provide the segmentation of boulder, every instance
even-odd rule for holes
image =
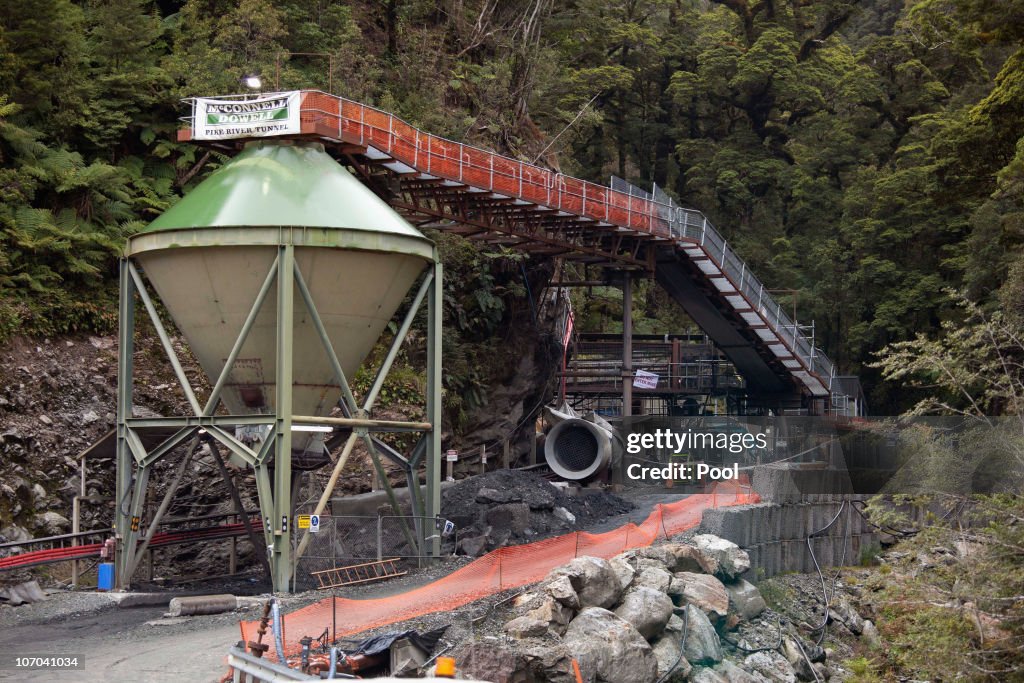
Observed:
[[[609,561],[610,566],[617,577],[622,590],[625,591],[631,584],[636,575],[636,571],[632,565],[628,560],[617,556]]]
[[[669,550],[674,555],[674,563],[668,567],[674,572],[682,571],[695,572],[713,573],[710,560],[695,547],[689,544],[673,542],[665,544],[663,547]]]
[[[488,537],[486,533],[481,535],[463,536],[458,539],[458,547],[464,554],[470,557],[478,557],[482,555],[486,552],[486,548]]]
[[[881,646],[881,637],[874,623],[870,620],[864,620],[862,629],[861,638],[869,647],[876,648]]]
[[[712,668],[699,667],[695,667],[691,673],[689,680],[692,683],[729,683],[729,681]]]
[[[841,623],[854,635],[859,635],[863,632],[864,624],[864,620],[844,596],[840,595],[835,595],[829,606],[829,615],[832,619]]]
[[[572,620],[563,638],[562,644],[566,652],[572,653],[579,664],[584,679],[596,683],[653,683],[657,677],[657,661],[651,647],[640,633],[630,624],[606,609],[595,607],[587,607]]]
[[[788,661],[780,653],[773,651],[763,651],[750,654],[744,659],[743,664],[745,669],[770,681],[781,683],[795,683],[796,675]]]
[[[750,569],[750,562],[749,555],[735,544],[725,539],[709,534],[702,534],[693,537],[692,542],[704,557],[708,565],[706,570],[725,580],[732,580]]]
[[[665,568],[654,566],[648,566],[641,569],[633,580],[633,586],[645,586],[663,592],[667,592],[672,582],[672,575]]]
[[[504,630],[510,636],[514,638],[542,637],[548,632],[549,623],[537,618],[526,616],[522,616],[513,619],[505,624]]]
[[[522,497],[516,493],[515,489],[506,489],[500,490],[487,487],[483,487],[478,490],[475,499],[476,502],[482,504],[499,504],[522,501]]]
[[[563,507],[556,507],[553,514],[557,518],[561,520],[570,526],[576,524],[576,517],[570,511]]]
[[[47,597],[35,580],[30,581],[0,589],[0,600],[4,601],[12,606],[17,606],[23,604],[30,604],[40,601],[45,600]]]
[[[36,515],[34,519],[36,527],[41,530],[47,535],[53,536],[62,534],[69,530],[71,526],[70,520],[61,515],[52,511],[48,511]]]
[[[686,659],[681,656],[680,639],[678,634],[669,634],[656,640],[652,647],[658,665],[657,670],[659,678],[666,683],[678,683],[686,680],[691,671],[692,667]]]
[[[724,679],[728,683],[762,683],[763,679],[752,675],[728,660],[724,660],[714,667],[714,671]]]
[[[633,625],[645,638],[650,639],[662,632],[673,613],[673,604],[671,600],[665,593],[646,586],[635,587],[625,594],[620,605],[613,611],[616,615]]]
[[[491,643],[474,642],[470,641],[452,653],[456,657],[460,674],[471,678],[494,681],[498,683],[534,683],[537,679],[529,669],[526,656],[514,650]]]
[[[545,595],[538,606],[526,613],[525,617],[544,622],[548,631],[559,636],[563,634],[574,613],[572,609],[562,604],[549,595]]]
[[[637,549],[636,553],[639,558],[651,559],[656,561],[667,569],[672,570],[676,563],[676,557],[672,550],[665,545],[655,545]]]
[[[499,533],[507,531],[516,536],[524,535],[531,522],[530,509],[525,503],[517,502],[494,505],[487,509],[483,515],[484,522]]]
[[[581,607],[596,607],[609,608],[617,602],[622,593],[621,583],[608,561],[601,558],[582,556],[574,559],[565,565],[556,568],[549,573],[547,580],[567,577],[576,593]]]
[[[670,595],[677,596],[683,603],[696,606],[713,618],[718,619],[724,618],[728,614],[729,604],[729,596],[724,585],[715,576],[685,572],[676,572],[668,591]]]
[[[806,681],[815,680],[812,664],[800,649],[802,645],[789,636],[784,636],[782,644],[782,653],[792,667],[799,679]]]
[[[549,595],[561,604],[573,610],[579,609],[580,605],[579,598],[571,582],[567,576],[560,576],[542,585],[543,590]]]
[[[12,524],[0,530],[0,536],[4,537],[4,542],[24,542],[29,540],[33,537],[27,530],[17,525]]]
[[[738,579],[734,582],[724,585],[725,589],[728,594],[730,606],[733,613],[744,620],[749,620],[757,617],[767,608],[766,604],[758,589],[751,583],[742,579]]]
[[[705,613],[693,605],[687,605],[685,618],[686,632],[684,655],[688,661],[694,664],[712,664],[721,661],[723,657],[721,645],[718,635]]]

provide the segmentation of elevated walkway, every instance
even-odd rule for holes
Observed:
[[[615,188],[592,183],[421,131],[387,112],[320,91],[301,91],[300,132],[290,137],[319,141],[340,161],[352,167],[365,183],[414,224],[459,233],[470,238],[532,254],[557,256],[603,267],[636,271],[658,280],[744,376],[751,404],[800,406],[816,414],[832,412],[834,405],[845,405],[833,363],[805,335],[701,212],[682,207],[619,182]],[[231,150],[245,142],[245,138],[203,143]],[[178,141],[191,141],[191,128],[179,130]]]

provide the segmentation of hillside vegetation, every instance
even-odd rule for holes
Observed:
[[[646,188],[652,184],[706,212],[771,287],[794,290],[800,319],[817,321],[817,338],[845,370],[865,373],[876,413],[902,409],[918,398],[883,382],[867,364],[883,346],[921,333],[938,334],[942,320],[962,320],[948,290],[963,290],[984,308],[997,307],[1001,297],[1019,301],[1019,285],[1003,284],[1019,259],[1024,146],[1018,144],[1024,99],[1024,4],[1018,0],[710,1],[666,0],[386,0],[375,2],[316,0],[38,0],[0,0],[0,336],[110,330],[114,322],[114,262],[123,240],[174,202],[223,161],[215,154],[173,141],[183,96],[238,92],[242,75],[259,73],[268,86],[327,88],[329,66],[335,92],[394,111],[425,129],[603,182],[612,172]],[[479,333],[501,318],[510,296],[522,290],[521,270],[502,256],[462,256],[486,274],[494,264],[512,275],[465,283],[489,295],[467,303]],[[651,294],[639,318],[665,318],[665,299]],[[585,302],[584,320],[611,304],[599,297]],[[472,367],[458,377],[472,385]]]

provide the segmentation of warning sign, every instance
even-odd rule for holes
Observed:
[[[311,525],[311,515],[298,515],[298,529],[310,529]]]
[[[453,449],[447,450],[446,455],[446,460],[449,462],[454,462],[458,461],[458,451]]]
[[[633,387],[644,389],[656,389],[659,381],[659,375],[643,370],[637,370],[633,382]]]

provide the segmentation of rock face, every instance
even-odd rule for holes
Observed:
[[[709,566],[705,569],[724,580],[733,580],[751,568],[749,555],[732,542],[710,534],[702,534],[694,537],[692,541],[698,550],[705,558]]]
[[[717,633],[705,613],[693,605],[687,605],[686,610],[686,637],[684,652],[686,659],[693,663],[713,664],[722,660],[723,654],[720,641]]]
[[[729,598],[730,608],[740,619],[747,620],[755,618],[765,610],[767,606],[758,589],[752,584],[742,579],[724,586]]]
[[[829,606],[829,617],[843,624],[849,631],[855,635],[859,635],[863,632],[865,623],[863,619],[844,597],[838,595]]]
[[[688,572],[677,572],[669,589],[669,593],[674,596],[678,596],[683,603],[696,606],[710,617],[717,619],[723,618],[727,615],[729,606],[729,596],[723,583],[713,576]]]
[[[641,634],[631,625],[608,610],[597,607],[587,607],[570,624],[563,638],[563,646],[578,662],[584,679],[601,683],[652,683],[657,678],[657,663],[653,650]]]
[[[645,638],[650,639],[662,632],[672,615],[673,604],[671,600],[665,593],[646,586],[641,586],[632,589],[624,596],[621,603],[615,610],[615,614],[631,624]]]
[[[619,578],[607,560],[587,556],[577,558],[562,566],[555,569],[548,575],[548,580],[567,577],[578,596],[580,607],[598,607],[607,608],[613,606],[618,600],[622,592],[622,588]]]

